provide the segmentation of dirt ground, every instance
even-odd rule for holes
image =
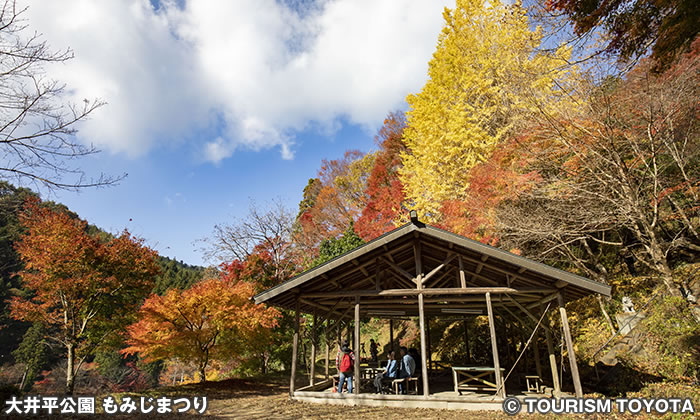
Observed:
[[[195,414],[191,411],[187,414],[113,415],[103,417],[111,419],[160,419],[183,418],[214,419],[369,419],[394,420],[419,419],[425,420],[440,419],[450,420],[457,419],[523,419],[604,418],[604,415],[591,416],[579,415],[530,415],[522,413],[511,417],[500,411],[478,411],[367,407],[358,407],[305,403],[289,400],[288,395],[288,379],[279,377],[248,379],[232,379],[201,384],[192,384],[154,389],[146,393],[130,394],[134,399],[143,396],[157,397],[166,396],[173,398],[207,396],[208,408],[203,415]],[[624,415],[614,414],[610,417],[621,419],[640,419],[654,417],[646,415]],[[71,417],[77,419],[86,419],[85,415]],[[72,418],[63,416],[53,416],[52,418]],[[111,395],[118,398],[127,394]],[[32,418],[41,418],[41,416],[32,416]]]
[[[213,418],[244,419],[378,419],[386,420],[402,419],[486,419],[509,418],[501,413],[481,411],[477,412],[418,409],[407,409],[368,407],[355,407],[308,403],[291,401],[288,396],[288,380],[277,379],[265,380],[252,380],[234,379],[202,385],[195,385],[178,387],[178,393],[184,394],[195,395],[207,395],[210,401],[207,414]]]

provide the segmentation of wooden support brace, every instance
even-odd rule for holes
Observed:
[[[410,281],[413,282],[415,281],[414,276],[409,273],[405,270],[393,262],[389,261],[387,258],[383,257],[382,256],[382,260],[398,273],[400,274]]]
[[[560,293],[557,297],[558,300],[560,313],[567,350],[576,397],[581,398],[583,397],[583,393],[574,349],[567,316],[562,295]]]
[[[445,267],[454,259],[456,255],[452,253],[449,253],[446,258],[443,262],[428,273],[422,280],[423,284],[425,284],[438,272]]]
[[[502,381],[499,358],[495,328],[495,321],[491,302],[490,293],[485,294],[488,315],[490,335],[491,340],[492,354],[495,372],[496,384],[499,391],[499,395],[505,399],[505,388]]]

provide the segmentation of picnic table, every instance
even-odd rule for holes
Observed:
[[[498,389],[495,383],[495,368],[486,366],[453,367],[452,368],[454,384],[454,391],[460,395],[462,394],[462,391],[471,391],[473,390],[480,391],[484,390],[496,392]],[[505,368],[500,368],[502,378]]]
[[[383,372],[384,370],[383,368],[369,367],[362,367],[360,370],[362,379],[372,379],[379,373]]]

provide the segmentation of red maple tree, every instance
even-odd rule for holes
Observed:
[[[125,231],[115,238],[101,241],[98,236],[88,234],[88,224],[65,211],[51,209],[35,200],[27,203],[19,219],[26,232],[16,246],[25,268],[18,273],[25,288],[31,293],[28,297],[16,296],[10,301],[11,314],[15,319],[43,323],[47,328],[51,340],[65,347],[67,355],[66,393],[72,394],[75,376],[83,363],[108,337],[123,328],[131,319],[137,307],[153,286],[153,278],[158,272],[155,252]]]

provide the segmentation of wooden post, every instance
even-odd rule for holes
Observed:
[[[499,394],[501,397],[505,397],[505,387],[502,381],[497,345],[495,327],[495,323],[491,301],[490,293],[486,292],[485,296],[487,308],[491,341],[492,353],[495,371],[496,385],[499,390]]]
[[[309,380],[310,385],[314,385],[315,381],[316,354],[317,340],[316,334],[317,330],[317,315],[315,309],[314,311],[313,318],[313,322],[311,332],[311,353],[310,364],[311,362],[310,371],[310,382]]]
[[[536,371],[537,375],[541,380],[542,378],[542,372],[540,356],[539,349],[538,337],[539,333],[535,331],[535,334],[533,338],[533,347],[535,362]]]
[[[461,288],[466,288],[466,280],[465,275],[462,258],[460,255],[458,258],[459,271],[459,275],[460,283]]]
[[[389,323],[390,331],[390,351],[394,351],[394,326],[393,319],[390,319],[390,325]]]
[[[350,347],[351,346],[352,346],[353,341],[352,338],[352,329],[351,322],[352,321],[348,320],[347,325],[347,335],[346,339]],[[359,351],[357,350],[359,349],[355,349],[355,352]]]
[[[356,295],[355,302],[355,325],[354,338],[355,363],[354,367],[353,390],[355,394],[360,394],[360,370],[361,356],[359,352],[360,344],[360,297]]]
[[[328,380],[329,378],[329,355],[330,351],[329,342],[329,338],[328,334],[326,334],[325,351],[325,379]]]
[[[342,337],[342,321],[339,320],[337,323],[336,328],[336,347],[338,347],[341,345]]]
[[[343,328],[341,319],[340,321],[339,319],[336,326],[336,338],[334,348],[337,356],[339,353],[342,340],[342,328]],[[334,375],[339,373],[339,366],[337,362],[335,365],[335,370],[336,368]]]
[[[430,319],[430,317],[426,317],[426,323],[427,345],[427,354],[428,370],[431,374],[432,372],[432,358],[431,353],[432,355],[431,340]]]
[[[556,355],[554,351],[552,336],[549,328],[545,328],[545,335],[552,377],[553,386],[554,390],[553,395],[558,398],[561,394],[561,388],[560,381],[558,373]],[[541,304],[541,312],[544,312],[544,309]]]
[[[419,319],[420,328],[421,364],[422,370],[423,390],[424,396],[429,396],[429,386],[427,365],[426,358],[427,349],[426,348],[426,334],[424,306],[424,298],[422,293],[418,295]],[[416,270],[416,282],[419,290],[423,288],[422,279],[422,269],[421,250],[420,241],[414,245],[414,254]]]
[[[567,316],[564,304],[563,296],[559,293],[557,297],[565,340],[567,348],[568,355],[576,396],[578,398],[583,398],[583,393],[578,370],[576,358],[571,335]]]
[[[467,322],[467,318],[465,317],[463,321],[464,334],[464,338],[466,354],[467,363],[470,363],[471,359],[469,343],[469,339]]]
[[[502,330],[503,334],[501,334],[501,340],[502,348],[505,347],[506,351],[506,364],[511,364],[514,360],[514,359],[511,353],[511,347],[508,338],[511,337],[511,333],[510,329],[506,320],[501,315],[501,322]]]
[[[423,390],[424,396],[429,396],[428,373],[427,369],[426,356],[426,344],[425,321],[423,294],[418,295],[419,317],[420,330],[421,342],[421,360],[423,383]]]
[[[290,397],[294,397],[297,362],[297,355],[299,339],[300,315],[300,305],[298,297],[295,306],[295,327],[293,339],[292,358],[291,372],[290,385],[290,392],[289,390]]]

